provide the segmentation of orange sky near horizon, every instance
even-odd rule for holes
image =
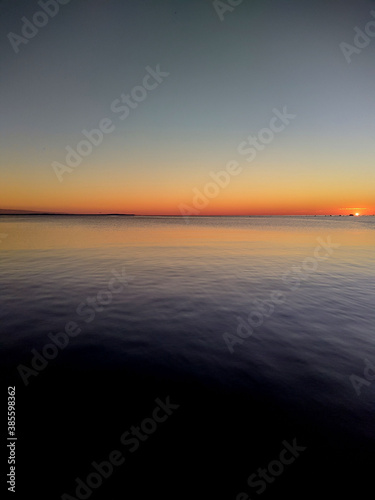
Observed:
[[[296,176],[297,168],[291,174],[284,177],[250,166],[244,162],[240,164],[243,168],[237,176],[230,177],[227,186],[221,187],[210,177],[209,173],[223,171],[217,168],[202,169],[198,173],[193,170],[184,179],[182,174],[173,176],[164,174],[162,169],[157,170],[156,175],[142,177],[137,171],[129,173],[118,172],[115,168],[111,167],[109,176],[107,170],[82,168],[65,175],[61,184],[49,171],[47,176],[40,175],[35,183],[35,177],[28,172],[21,176],[14,173],[6,178],[8,189],[2,195],[0,209],[43,211],[71,213],[133,213],[139,215],[314,215],[328,214],[337,215],[347,215],[358,212],[362,215],[371,215],[375,213],[375,205],[371,185],[345,178],[333,183],[333,175],[330,182],[323,182],[321,173],[309,178]]]
[[[274,187],[255,192],[237,184],[226,188],[216,188],[217,195],[210,198],[204,195],[207,184],[197,185],[195,190],[183,189],[179,186],[154,193],[150,188],[123,189],[121,185],[106,189],[102,186],[91,185],[86,191],[82,186],[72,184],[68,189],[53,189],[45,190],[42,185],[30,190],[26,184],[14,186],[14,191],[9,190],[2,197],[0,209],[42,211],[72,213],[133,213],[137,215],[301,215],[320,215],[324,214],[345,215],[352,213],[360,213],[360,215],[371,215],[375,213],[375,204],[367,193],[355,195],[321,192],[284,190],[280,192]],[[198,191],[203,196],[198,196]]]

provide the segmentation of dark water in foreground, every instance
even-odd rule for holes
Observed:
[[[126,461],[98,488],[93,488],[92,498],[121,499],[171,498],[226,499],[267,498],[308,498],[313,493],[322,498],[336,498],[343,490],[361,497],[372,475],[375,445],[374,406],[375,372],[365,366],[375,368],[375,217],[277,217],[193,219],[189,224],[177,218],[2,216],[0,220],[1,286],[1,362],[6,375],[3,392],[5,398],[7,383],[17,386],[17,483],[19,490],[38,491],[39,498],[60,498],[65,492],[77,499],[75,477],[84,479],[93,471],[91,463],[105,461],[113,450],[120,450]],[[152,415],[157,397],[164,401],[167,396],[180,407],[133,451],[119,440],[123,433]],[[279,457],[283,441],[294,442],[307,449],[278,476],[277,464],[264,492],[247,484],[247,478]],[[27,372],[36,351],[41,354],[53,335],[67,346],[45,351],[51,358],[41,371]],[[76,336],[57,335],[74,322]],[[353,380],[361,387],[356,392]],[[252,335],[248,322],[253,321]]]

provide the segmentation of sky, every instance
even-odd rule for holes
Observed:
[[[0,209],[27,210],[79,213],[121,213],[178,215],[307,214],[375,214],[375,98],[375,2],[371,0],[223,0],[63,0],[58,4],[53,0],[1,0],[0,4],[1,180]],[[357,34],[366,28],[372,36]]]

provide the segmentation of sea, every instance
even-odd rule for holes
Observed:
[[[38,491],[39,498],[168,499],[220,499],[245,500],[259,498],[339,498],[343,493],[362,499],[372,481],[375,453],[375,216],[189,217],[99,215],[4,215],[0,217],[1,362],[4,409],[9,386],[16,391],[17,491]],[[121,458],[114,465],[109,458],[116,450]],[[98,471],[95,465],[106,462],[113,465]],[[281,460],[282,455],[291,458],[287,464]],[[165,412],[165,419],[155,417]]]

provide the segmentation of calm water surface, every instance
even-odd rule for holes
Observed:
[[[202,218],[186,224],[183,219],[153,217],[4,217],[0,218],[0,233],[7,234],[1,244],[1,266],[4,306],[1,311],[3,349],[15,353],[45,343],[47,333],[61,330],[67,321],[75,320],[83,330],[72,344],[71,349],[103,348],[103,355],[99,363],[132,361],[158,363],[233,383],[268,382],[280,390],[287,386],[294,397],[307,397],[325,405],[334,397],[337,405],[346,405],[349,399],[365,405],[372,390],[364,390],[361,399],[352,398],[354,392],[348,380],[349,374],[360,372],[364,359],[373,356],[375,344],[374,328],[375,218],[280,217],[236,218]],[[224,333],[235,335],[240,316],[245,320],[257,307],[254,301],[268,300],[273,291],[284,291],[285,299],[242,344],[236,344],[232,355],[223,338]],[[103,309],[90,315],[88,306],[78,314],[77,307],[85,300],[107,290],[113,271],[129,277],[123,291],[103,296]],[[332,240],[332,252],[325,261],[314,261],[314,250],[319,245],[317,238]]]
[[[187,224],[182,218],[98,216],[41,216],[29,217],[2,216],[0,220],[2,293],[3,306],[0,313],[2,362],[12,370],[20,363],[30,364],[31,349],[41,349],[48,340],[48,333],[61,332],[68,321],[75,321],[82,331],[52,363],[68,369],[75,365],[103,369],[110,366],[191,379],[216,387],[253,394],[264,394],[308,418],[313,415],[315,425],[371,442],[375,439],[373,420],[375,381],[361,388],[361,394],[357,395],[349,378],[353,373],[362,377],[366,359],[375,364],[375,284],[375,217],[289,217],[205,218],[193,219]],[[245,319],[276,291],[285,293],[283,302],[274,305],[274,310],[262,319],[251,336],[234,345],[231,353],[223,336],[236,334],[239,318]],[[114,272],[128,277],[122,291],[99,295],[105,303],[98,311],[83,303],[107,290]],[[316,260],[314,253],[320,239],[334,243],[326,260]]]

